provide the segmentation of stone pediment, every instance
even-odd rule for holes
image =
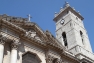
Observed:
[[[39,35],[40,37],[42,33],[43,36],[43,31],[39,28],[37,24],[32,22],[28,22],[28,19],[27,18],[15,17],[9,16],[5,14],[1,15],[0,14],[0,19],[2,19],[11,23],[17,26],[22,28],[22,29],[26,30],[26,36],[29,32],[29,35],[31,35],[31,37],[34,37],[39,40]]]
[[[45,45],[49,44],[53,47],[60,48],[58,49],[63,49],[64,47],[59,43],[61,42],[57,41],[55,37],[48,31],[44,32],[36,23],[32,22],[28,22],[27,19],[18,17],[14,17],[8,16],[4,14],[5,15],[0,15],[0,19],[3,19],[9,23],[15,24],[11,26],[17,25],[16,26],[23,29],[24,31],[25,29],[24,33],[25,31],[25,34],[21,34],[25,37],[26,37],[32,40],[34,39],[35,40],[41,42],[39,43],[43,43],[43,41]],[[31,39],[31,38],[32,38],[32,39]]]

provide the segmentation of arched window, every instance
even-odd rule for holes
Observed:
[[[84,45],[83,38],[83,34],[81,30],[80,33],[80,34],[83,45]]]
[[[65,47],[66,46],[68,46],[66,35],[65,31],[64,33],[63,31],[62,35]]]
[[[36,54],[29,52],[25,53],[22,57],[22,63],[41,63],[41,61]]]

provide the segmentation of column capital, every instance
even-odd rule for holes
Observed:
[[[17,49],[19,44],[20,44],[18,40],[13,40],[11,44],[12,49]]]
[[[4,45],[6,40],[6,39],[7,38],[2,35],[0,35],[0,44]]]

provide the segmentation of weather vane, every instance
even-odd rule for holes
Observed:
[[[28,16],[28,20],[29,22],[31,17],[32,18],[30,14],[26,16]]]

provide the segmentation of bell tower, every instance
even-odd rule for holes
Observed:
[[[93,56],[92,51],[90,43],[86,29],[84,28],[83,19],[84,19],[79,12],[76,12],[74,8],[70,7],[69,3],[66,2],[63,8],[61,8],[59,13],[55,13],[55,18],[53,20],[55,21],[56,25],[56,37],[59,41],[60,42],[61,42],[63,46],[65,46],[67,50],[76,56],[81,59],[86,57],[90,59],[94,59],[94,54]]]

